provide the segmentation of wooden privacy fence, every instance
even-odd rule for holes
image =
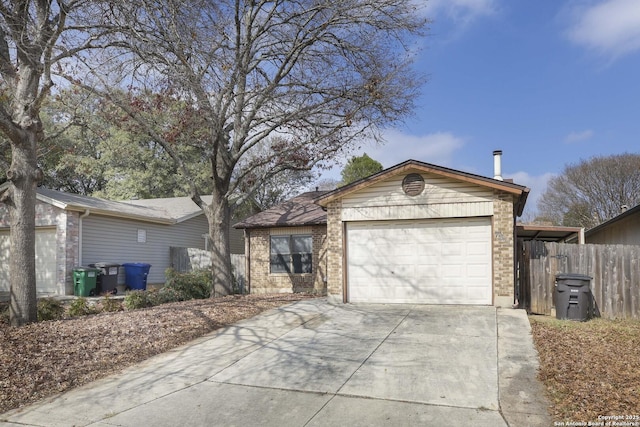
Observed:
[[[194,248],[172,247],[170,249],[171,265],[173,269],[179,272],[186,272],[198,269],[207,269],[211,268],[211,252],[205,250]],[[234,292],[241,293],[245,293],[249,291],[246,289],[245,256],[241,254],[231,254],[232,269],[235,281],[234,286]]]
[[[606,318],[640,318],[640,246],[616,245],[574,244],[554,243],[538,241],[519,242],[518,251],[520,302],[532,313],[551,315],[555,302],[555,276],[560,273],[583,274],[593,277],[590,285],[595,304],[595,312]]]

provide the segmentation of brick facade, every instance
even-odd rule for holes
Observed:
[[[79,256],[80,252],[80,241],[79,237],[80,231],[80,221],[78,212],[66,211],[58,215],[57,236],[57,244],[58,248],[57,255],[57,276],[58,284],[64,283],[64,293],[67,295],[72,295],[74,291],[73,280],[73,269],[80,264]]]
[[[328,272],[327,294],[330,300],[337,302],[343,302],[343,257],[344,251],[343,244],[344,240],[343,231],[344,229],[341,217],[342,204],[340,199],[330,202],[327,209],[328,254],[327,252]]]
[[[275,293],[307,292],[322,295],[326,294],[327,276],[327,229],[325,225],[312,226],[313,251],[312,258],[312,273],[304,274],[291,274],[283,273],[271,274],[270,269],[270,229],[249,229],[249,254],[250,286],[251,292],[256,294]]]
[[[514,302],[514,273],[515,269],[514,256],[514,235],[515,231],[514,216],[514,196],[508,193],[498,191],[494,191],[493,210],[494,210],[493,221],[493,240],[492,244],[493,252],[493,283],[494,305],[499,306],[511,306]]]

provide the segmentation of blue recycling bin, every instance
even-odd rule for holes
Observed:
[[[125,282],[127,287],[131,289],[138,290],[146,290],[147,284],[147,278],[151,265],[146,263],[125,263],[121,265],[125,268]]]

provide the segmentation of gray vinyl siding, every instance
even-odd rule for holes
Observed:
[[[244,254],[245,252],[244,233],[244,229],[236,229],[230,226],[229,230],[230,246],[230,250],[231,254]]]
[[[120,264],[130,262],[152,264],[147,280],[149,284],[162,284],[166,280],[164,272],[170,265],[170,247],[188,247],[204,249],[204,239],[202,235],[207,233],[208,228],[205,216],[201,215],[178,224],[166,225],[107,217],[90,215],[82,220],[82,263],[86,265],[98,262],[111,262]],[[138,231],[143,229],[146,233],[146,243],[138,243]],[[121,267],[118,283],[124,284],[124,269]]]

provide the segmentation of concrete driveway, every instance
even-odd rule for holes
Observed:
[[[402,425],[547,426],[551,424],[541,386],[535,378],[538,361],[532,342],[528,321],[523,311],[490,307],[409,305],[331,305],[323,298],[285,306],[239,323],[128,369],[123,373],[88,385],[25,408],[0,415],[3,425],[73,426],[255,426],[351,426]]]

